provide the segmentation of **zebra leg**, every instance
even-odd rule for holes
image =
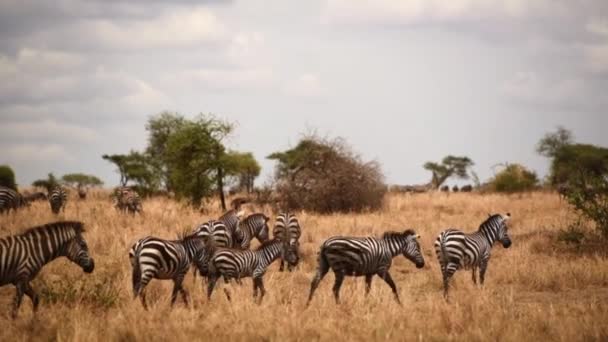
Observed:
[[[279,271],[282,272],[284,271],[284,261],[282,257],[280,260],[280,266]]]
[[[12,317],[14,319],[16,319],[20,305],[21,305],[23,296],[24,294],[25,287],[22,283],[18,283],[16,286],[16,293],[13,304]]]
[[[223,290],[229,302],[230,300],[231,302],[231,295],[227,287],[229,285],[231,285],[230,279],[226,276],[224,276],[224,282],[225,286]]]
[[[318,286],[320,282],[328,272],[329,270],[329,266],[324,260],[321,255],[320,257],[319,266],[316,274],[312,281],[309,296],[307,303],[307,305],[309,304],[312,299],[314,293]]]
[[[172,292],[171,303],[171,307],[173,307],[176,301],[178,292],[182,292],[182,295],[187,306],[188,303],[182,291],[183,291],[182,284],[183,280],[183,276],[178,276],[178,278],[174,279],[174,286]]]
[[[477,284],[477,279],[476,272],[477,268],[476,266],[472,266],[472,279],[474,284]]]
[[[218,278],[216,277],[218,276],[212,275],[210,274],[208,277],[207,296],[208,300],[210,299],[214,288]]]
[[[333,287],[333,291],[336,303],[337,304],[341,303],[340,302],[339,297],[339,292],[343,282],[344,278],[344,273],[342,272],[334,272],[335,276],[335,282]]]
[[[260,296],[258,302],[258,304],[261,304],[263,298],[266,292],[264,286],[262,277],[257,277],[253,280],[255,285],[256,283],[258,288],[260,289]]]
[[[140,290],[140,297],[142,304],[143,307],[147,312],[148,308],[146,301],[146,294],[145,289],[141,289],[143,290]]]
[[[38,308],[39,302],[39,298],[29,283],[29,282],[25,284],[24,293],[32,300],[33,306],[33,311],[36,312]]]
[[[401,304],[396,286],[388,270],[387,270],[379,274],[379,275],[391,288],[397,302],[397,303],[401,305]]]
[[[448,298],[449,282],[451,278],[458,268],[459,266],[458,264],[448,263],[445,268],[446,269],[442,272],[443,274],[444,296],[444,297],[447,301]]]
[[[483,286],[485,278],[485,272],[486,274],[489,259],[485,259],[487,260],[482,260],[480,264],[480,284]]]
[[[369,274],[371,275],[366,275],[365,278],[366,285],[365,288],[365,295],[368,296],[371,289],[371,285],[373,276],[373,274]]]

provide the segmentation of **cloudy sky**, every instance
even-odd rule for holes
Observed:
[[[608,146],[608,1],[602,0],[306,0],[228,1],[96,0],[0,0],[0,163],[13,166],[20,184],[25,185],[49,173],[88,172],[99,176],[110,186],[119,181],[112,165],[100,158],[103,153],[125,153],[132,149],[142,149],[146,143],[145,121],[151,115],[167,109],[191,116],[201,112],[213,113],[239,124],[230,142],[232,148],[253,152],[265,168],[261,182],[272,173],[273,163],[263,158],[272,152],[293,146],[304,132],[315,130],[324,135],[345,137],[364,159],[376,159],[381,163],[389,183],[409,184],[426,182],[430,177],[421,167],[426,160],[438,160],[447,154],[468,155],[476,162],[475,169],[482,179],[491,176],[493,164],[518,161],[545,176],[549,162],[535,154],[534,146],[543,134],[561,124],[573,131],[577,141]]]

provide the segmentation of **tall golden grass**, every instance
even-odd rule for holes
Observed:
[[[0,341],[50,340],[71,341],[207,340],[211,339],[232,340],[432,340],[500,341],[540,340],[562,341],[581,340],[608,340],[608,260],[597,253],[579,253],[556,242],[556,234],[573,218],[568,208],[555,194],[533,193],[519,196],[464,194],[389,195],[382,211],[365,214],[340,214],[323,216],[302,212],[298,214],[303,230],[301,241],[302,259],[298,271],[279,273],[275,262],[264,277],[268,294],[259,307],[252,299],[252,284],[249,278],[242,286],[230,285],[233,300],[229,303],[221,290],[207,302],[200,278],[187,277],[185,283],[192,299],[190,308],[180,301],[172,311],[168,303],[172,282],[153,280],[148,287],[149,312],[144,311],[139,301],[133,300],[128,249],[133,242],[146,234],[173,239],[180,232],[221,213],[217,210],[201,215],[171,200],[153,199],[144,202],[145,214],[140,216],[121,215],[114,210],[105,194],[97,194],[84,201],[71,200],[65,213],[55,217],[45,203],[36,203],[30,208],[0,218],[0,235],[15,234],[28,227],[62,219],[82,220],[86,225],[85,237],[96,260],[96,270],[89,275],[63,258],[47,265],[32,283],[42,300],[39,312],[34,316],[29,299],[25,298],[17,319],[11,321],[9,313],[15,287],[0,287]],[[396,305],[388,286],[375,277],[370,296],[365,299],[363,278],[347,278],[342,289],[342,303],[335,306],[331,291],[334,275],[328,275],[321,284],[309,308],[305,307],[311,279],[315,271],[318,246],[332,235],[378,235],[387,230],[414,228],[419,233],[427,265],[420,270],[402,257],[396,257],[391,270],[404,306]],[[470,272],[458,271],[454,278],[450,302],[446,303],[442,296],[440,271],[433,249],[434,239],[441,230],[453,226],[472,232],[491,212],[512,213],[510,228],[513,246],[509,249],[494,247],[484,288],[473,286]],[[268,208],[248,208],[274,215]]]

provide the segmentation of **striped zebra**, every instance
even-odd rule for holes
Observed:
[[[0,239],[0,285],[12,284],[16,286],[16,294],[13,304],[12,316],[16,318],[24,293],[32,300],[34,312],[38,309],[39,300],[38,296],[32,288],[30,282],[38,273],[44,265],[59,257],[64,256],[74,263],[78,265],[87,273],[91,273],[94,269],[94,260],[90,256],[87,244],[81,233],[85,231],[82,222],[68,221],[61,221],[31,228],[18,235],[10,236]]]
[[[480,273],[480,283],[483,285],[492,247],[496,241],[500,241],[505,249],[511,247],[511,241],[507,231],[507,227],[506,223],[510,218],[510,212],[504,216],[498,214],[490,215],[488,219],[481,224],[477,232],[467,234],[459,230],[453,229],[449,229],[440,233],[435,242],[435,249],[441,268],[443,278],[444,292],[444,298],[448,296],[449,281],[455,272],[460,268],[471,269],[473,282],[477,284],[476,271],[479,266]]]
[[[345,237],[339,236],[330,238],[323,243],[320,249],[318,260],[318,266],[316,274],[312,281],[307,305],[309,304],[318,285],[331,268],[335,275],[335,283],[333,287],[333,291],[336,303],[339,303],[339,292],[345,276],[365,276],[366,286],[366,296],[370,292],[373,275],[378,275],[390,286],[397,302],[401,304],[396,286],[389,272],[394,257],[400,254],[415,264],[417,268],[422,268],[425,262],[418,241],[419,236],[412,230],[401,232],[385,232],[381,238],[367,237]]]
[[[292,263],[296,263],[297,253],[289,244],[277,239],[266,241],[254,251],[250,250],[245,250],[225,248],[218,248],[208,250],[212,254],[208,264],[208,287],[207,296],[210,300],[214,288],[217,281],[220,276],[224,278],[225,283],[229,283],[231,279],[239,280],[246,277],[252,277],[254,286],[253,291],[253,297],[257,298],[259,289],[261,294],[259,300],[261,301],[266,292],[263,282],[263,277],[269,265],[275,260],[283,255]],[[230,295],[226,289],[226,295],[230,301]]]
[[[5,212],[10,213],[11,209],[15,211],[20,208],[29,205],[29,201],[18,192],[8,187],[0,186],[0,214]]]
[[[124,213],[132,213],[130,214],[141,213],[143,210],[140,195],[133,189],[129,187],[119,187],[115,189],[114,194],[115,208],[120,211]]]
[[[49,196],[49,201],[51,209],[54,214],[58,214],[61,210],[65,211],[65,209],[67,202],[67,197],[68,195],[66,189],[60,186],[53,188]]]
[[[164,280],[171,279],[174,283],[171,300],[171,307],[175,304],[178,292],[180,292],[186,305],[188,305],[188,294],[182,285],[184,278],[193,262],[202,251],[204,247],[204,243],[202,239],[193,234],[184,237],[178,240],[165,240],[149,236],[138,240],[131,248],[129,252],[129,256],[132,267],[132,281],[134,298],[140,297],[143,307],[147,310],[147,305],[145,297],[145,288],[152,279],[159,279]]]
[[[239,225],[243,234],[243,238],[240,242],[240,247],[243,249],[249,249],[251,241],[254,237],[258,239],[258,241],[262,243],[269,239],[269,229],[268,225],[269,217],[268,217],[261,213],[258,213],[250,215],[242,221]]]
[[[235,248],[239,246],[238,242],[243,240],[244,236],[240,228],[240,220],[243,215],[243,212],[232,209],[223,214],[218,220],[224,223],[227,230],[232,237],[231,241],[232,243],[229,247]]]
[[[295,246],[296,250],[299,245],[299,239],[301,235],[301,229],[298,221],[295,215],[288,213],[282,213],[277,216],[275,221],[275,225],[273,229],[273,237],[280,239],[284,241],[288,241],[290,245]],[[280,264],[279,272],[284,270],[284,258],[282,258]],[[296,265],[288,264],[288,270],[291,271]]]
[[[211,220],[196,227],[193,233],[207,242],[211,240],[212,246],[219,247],[225,247],[229,248],[234,246],[232,235],[224,222],[215,220]],[[203,277],[208,275],[207,264],[209,260],[209,253],[200,253],[198,262],[201,266],[194,270],[194,274],[195,278],[197,269]]]

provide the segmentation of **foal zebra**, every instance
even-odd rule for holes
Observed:
[[[67,203],[67,191],[63,187],[59,186],[53,189],[50,193],[49,197],[49,201],[51,209],[54,214],[58,214],[61,210],[65,211],[65,207]]]
[[[19,208],[23,207],[28,205],[30,203],[21,194],[14,190],[8,187],[0,186],[0,213],[7,212],[8,214],[12,208],[15,212]]]
[[[152,278],[160,279],[172,279],[174,283],[171,300],[171,306],[173,306],[177,298],[177,293],[180,292],[185,303],[188,305],[187,292],[182,286],[183,280],[193,262],[204,247],[204,241],[194,234],[183,237],[182,239],[170,241],[148,236],[136,242],[131,248],[129,254],[132,267],[132,279],[134,298],[140,297],[143,307],[147,310],[147,305],[145,297],[145,288]]]
[[[255,236],[258,240],[262,243],[269,239],[269,228],[267,222],[269,221],[269,217],[265,216],[266,215],[259,213],[249,215],[249,216],[242,221],[239,225],[243,235],[243,238],[240,242],[240,247],[243,249],[249,249],[251,241]]]
[[[141,199],[138,193],[134,190],[128,187],[118,187],[114,193],[115,206],[118,211],[124,212],[133,214],[142,212],[142,208]]]
[[[297,253],[289,244],[277,239],[273,239],[265,242],[254,251],[224,248],[210,249],[212,255],[208,264],[208,275],[209,279],[207,297],[210,298],[218,278],[222,276],[227,284],[232,278],[239,282],[241,278],[248,277],[253,277],[253,297],[257,298],[259,289],[261,293],[260,302],[266,293],[263,282],[263,277],[269,265],[275,260],[283,255],[288,259],[288,262],[295,262],[297,257]],[[226,291],[226,295],[230,301],[230,294]]]
[[[13,304],[12,316],[16,318],[24,293],[32,300],[34,312],[38,309],[39,300],[38,296],[32,288],[30,282],[38,273],[44,265],[59,257],[64,256],[74,263],[78,265],[87,273],[91,273],[94,269],[94,261],[89,254],[87,244],[82,235],[84,228],[82,222],[68,221],[61,221],[31,228],[21,234],[0,239],[0,286],[11,283],[16,286],[16,294]]]
[[[510,212],[504,216],[497,214],[491,215],[488,219],[481,224],[477,232],[467,234],[459,230],[453,229],[449,229],[440,233],[435,243],[435,249],[441,268],[443,278],[444,292],[444,298],[448,296],[449,281],[455,272],[462,267],[466,269],[472,268],[472,278],[474,283],[477,284],[476,273],[477,266],[480,270],[480,283],[483,285],[492,247],[496,241],[500,241],[505,249],[511,247],[511,241],[507,231],[507,227],[506,223],[510,218]]]
[[[286,241],[292,246],[295,246],[296,250],[299,245],[299,239],[301,235],[301,229],[298,221],[294,214],[286,213],[280,213],[276,218],[275,225],[273,231],[273,237]],[[279,271],[283,272],[284,266],[284,257],[281,260]],[[288,263],[288,270],[291,271],[296,265]]]
[[[390,286],[397,302],[401,303],[399,297],[396,286],[389,272],[394,257],[400,254],[415,264],[417,268],[423,268],[424,260],[418,241],[419,236],[412,230],[407,230],[403,232],[385,232],[381,238],[367,237],[343,237],[339,236],[330,238],[323,243],[319,252],[317,272],[312,281],[307,305],[309,304],[317,287],[330,268],[335,272],[335,283],[333,287],[333,291],[336,303],[339,303],[339,292],[345,276],[365,276],[366,286],[366,295],[369,293],[373,276],[377,274]]]

